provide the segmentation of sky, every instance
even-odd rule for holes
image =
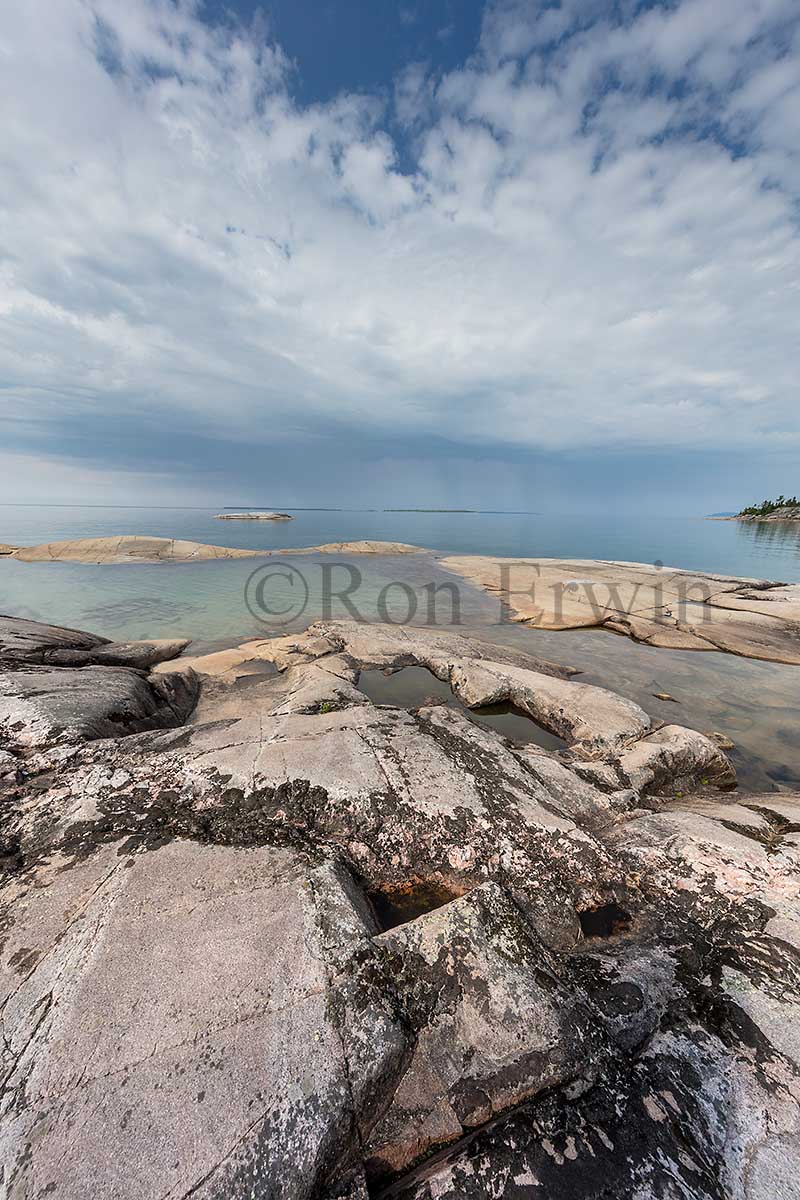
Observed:
[[[0,502],[392,505],[693,513],[725,510],[800,486],[800,8],[795,0],[277,0],[28,0],[0,11]]]

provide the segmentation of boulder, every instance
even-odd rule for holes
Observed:
[[[55,649],[46,651],[40,660],[51,665],[64,666],[103,665],[130,667],[139,670],[148,671],[157,664],[175,659],[183,652],[190,643],[190,639],[162,639],[158,640],[103,644],[92,649]]]
[[[148,677],[149,667],[177,655],[189,644],[186,640],[116,643],[83,631],[62,628],[13,617],[0,616],[0,735],[7,749],[26,749],[44,746],[60,739],[73,740],[110,737],[183,723],[197,701],[198,685],[192,671]]]
[[[0,615],[0,665],[24,662],[42,662],[46,654],[57,651],[78,650],[85,651],[109,644],[108,640],[90,633],[51,625],[7,615]]]
[[[717,788],[734,788],[736,781],[735,771],[717,742],[703,733],[675,725],[667,725],[648,733],[618,754],[601,763],[591,763],[577,768],[582,777],[596,783],[601,788],[610,786],[613,790],[632,788],[644,796],[664,790],[672,793],[692,790],[698,783]]]
[[[0,737],[8,747],[24,749],[47,745],[59,739],[76,740],[114,737],[144,730],[181,724],[191,712],[197,697],[197,678],[186,672],[148,677],[144,672],[122,667],[89,666],[82,668],[52,667],[43,666],[0,672]]]
[[[407,1170],[417,1161],[548,1088],[568,1083],[586,1088],[592,1080],[598,1057],[597,1022],[578,989],[570,990],[559,981],[546,949],[536,938],[515,905],[495,883],[487,883],[439,909],[379,936],[374,942],[388,957],[416,1026],[413,1054],[384,1118],[374,1127],[367,1146],[367,1176],[374,1181]]]

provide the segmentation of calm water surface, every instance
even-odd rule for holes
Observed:
[[[445,552],[552,557],[585,557],[652,562],[725,574],[800,581],[800,528],[786,525],[752,524],[698,519],[506,514],[452,514],[296,511],[291,523],[215,522],[211,510],[0,506],[0,542],[29,545],[51,540],[130,533],[160,535],[231,546],[272,549],[362,539],[409,542]],[[299,609],[296,574],[276,583],[275,606],[287,609],[287,620],[264,623],[252,615],[245,601],[246,582],[256,568],[276,561],[252,559],[189,564],[139,564],[96,566],[71,563],[28,564],[0,557],[0,611],[91,630],[114,639],[183,636],[195,638],[195,651],[235,643],[248,637],[299,630],[316,618],[354,616],[335,596],[327,611],[323,595],[324,572],[329,572],[334,592],[359,584],[348,598],[363,619],[429,624],[429,588],[454,583],[431,556],[357,556],[344,563],[339,556],[308,555],[285,560],[309,589]],[[657,718],[726,734],[737,744],[733,756],[743,785],[752,790],[800,787],[800,668],[752,661],[714,652],[672,651],[641,646],[602,630],[555,633],[500,623],[497,602],[459,579],[459,618],[463,629],[581,669],[584,679],[629,696]],[[448,592],[436,596],[434,618],[445,627],[452,618]],[[679,703],[656,701],[654,692],[671,693]]]
[[[291,522],[215,521],[212,509],[98,508],[0,505],[0,542],[25,545],[79,537],[138,534],[174,537],[235,547],[276,549],[364,539],[405,542],[445,552],[520,556],[596,558],[646,562],[733,575],[800,581],[800,527],[791,524],[749,523],[706,519],[607,514],[411,513],[364,511],[306,511],[285,509],[295,516]]]

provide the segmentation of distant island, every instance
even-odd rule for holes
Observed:
[[[386,508],[382,510],[387,513],[428,513],[451,514],[494,515],[541,515],[535,512],[521,511],[491,510],[478,510],[455,508]]]
[[[231,520],[290,520],[294,519],[290,514],[277,512],[245,511],[243,512],[228,512],[216,514],[214,519]]]
[[[780,495],[774,500],[765,500],[761,504],[748,507],[741,510],[733,519],[751,521],[767,521],[800,520],[800,501],[796,496],[789,498]]]

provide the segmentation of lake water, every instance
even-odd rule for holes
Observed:
[[[365,539],[411,543],[443,552],[508,556],[599,558],[654,563],[731,575],[800,581],[800,524],[752,523],[667,516],[660,517],[596,513],[584,515],[500,513],[426,513],[349,510],[323,511],[286,510],[295,518],[288,522],[215,521],[212,509],[178,508],[98,508],[0,505],[0,542],[23,545],[80,537],[138,534],[172,537],[244,548],[277,549]]]
[[[25,563],[0,557],[0,612],[88,629],[114,639],[183,636],[195,639],[194,652],[232,644],[250,637],[302,629],[317,617],[352,617],[348,603],[362,619],[430,624],[431,591],[454,582],[431,555],[353,557],[302,555],[278,561],[268,558],[185,564],[86,565],[71,563]],[[51,540],[130,533],[177,537],[208,543],[271,550],[362,539],[409,542],[443,552],[535,557],[586,557],[651,562],[727,574],[800,582],[800,528],[786,525],[760,525],[700,519],[471,513],[296,512],[294,521],[278,523],[214,521],[211,510],[185,509],[0,506],[0,542],[29,545]],[[458,579],[458,618],[462,631],[518,646],[538,656],[580,668],[584,679],[627,695],[657,719],[725,733],[737,745],[733,755],[742,784],[755,791],[800,786],[800,668],[752,661],[714,652],[678,652],[637,645],[628,639],[598,629],[553,633],[502,622],[497,601]],[[255,572],[270,571],[271,617],[246,602]],[[447,627],[453,615],[447,586],[435,595],[434,624]],[[679,703],[657,701],[656,692],[671,693]]]

